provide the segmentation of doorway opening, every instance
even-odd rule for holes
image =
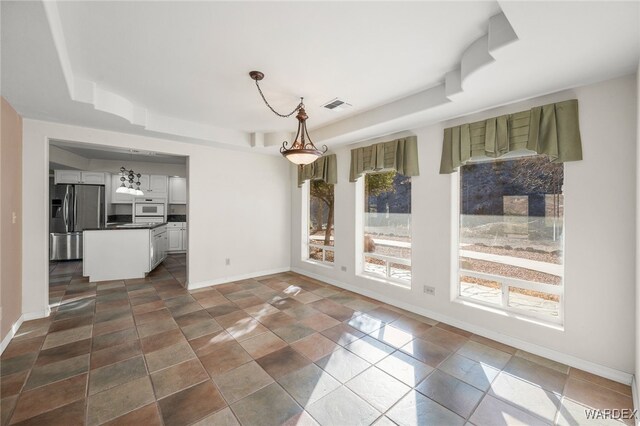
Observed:
[[[109,271],[109,281],[115,286],[155,280],[173,280],[186,288],[188,281],[188,160],[187,156],[76,142],[49,140],[48,230],[49,252],[49,279],[47,288],[50,309],[64,309],[68,305],[87,303],[96,293],[96,283],[107,280],[101,268]],[[91,239],[89,235],[102,237],[107,235],[126,238],[134,232],[143,232],[148,228],[150,237],[147,243],[125,244],[111,243],[105,238]],[[121,187],[125,184],[139,190],[123,191]],[[108,266],[111,262],[117,262],[118,267]]]

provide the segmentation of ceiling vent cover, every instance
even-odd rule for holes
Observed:
[[[323,105],[321,106],[329,110],[338,111],[346,109],[353,107],[352,106],[352,105],[343,100],[338,98],[334,98],[334,99]]]

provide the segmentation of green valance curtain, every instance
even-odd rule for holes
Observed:
[[[352,149],[351,154],[350,182],[354,182],[367,172],[387,170],[394,170],[401,174],[408,176],[419,176],[417,141],[416,135],[409,137],[376,144],[370,146]]]
[[[298,168],[298,187],[301,187],[306,180],[322,180],[329,184],[337,184],[337,162],[335,153],[329,155],[325,155],[320,157],[312,163],[303,166]]]
[[[472,157],[482,157],[497,158],[512,151],[527,150],[546,155],[554,162],[562,162],[582,160],[582,150],[578,117],[578,102],[575,99],[533,108],[529,110],[445,129],[441,161],[440,174],[448,174],[454,172],[459,166],[463,165]]]

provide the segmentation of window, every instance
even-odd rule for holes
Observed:
[[[311,180],[309,184],[309,194],[308,243],[308,259],[310,260],[334,264],[334,185],[320,180]]]
[[[409,287],[411,280],[411,178],[392,171],[393,172],[371,173],[365,175],[364,186],[364,235],[363,272],[405,285]]]
[[[563,226],[564,218],[562,189],[564,176],[563,163],[551,163],[546,156],[539,155],[514,159],[468,164],[460,168],[459,267],[458,297],[492,305],[497,305],[507,310],[519,312],[554,322],[562,322],[561,299],[563,295]]]

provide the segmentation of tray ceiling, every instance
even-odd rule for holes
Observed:
[[[2,2],[2,93],[23,116],[220,146],[250,148],[253,134],[262,135],[270,151],[295,129],[295,119],[278,118],[265,108],[247,71],[258,68],[267,75],[261,86],[276,109],[289,110],[304,96],[313,140],[330,144],[350,143],[550,92],[630,73],[638,66],[640,6],[635,2],[288,2]],[[348,101],[354,108],[339,112],[326,110],[320,106],[336,96]]]

